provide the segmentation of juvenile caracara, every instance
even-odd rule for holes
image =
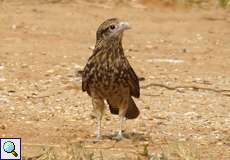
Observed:
[[[83,70],[82,75],[82,90],[87,91],[88,95],[92,97],[92,102],[98,121],[97,135],[97,139],[100,139],[101,135],[101,121],[105,108],[104,100],[106,100],[109,105],[110,112],[113,114],[119,114],[120,120],[119,130],[116,139],[122,139],[122,124],[125,117],[128,119],[133,119],[137,117],[140,113],[132,97],[133,96],[137,98],[140,96],[139,80],[124,54],[122,46],[122,38],[124,30],[130,29],[129,24],[116,18],[112,18],[107,20],[100,25],[97,31],[96,36],[96,44],[92,54]]]

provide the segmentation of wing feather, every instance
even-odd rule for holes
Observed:
[[[88,75],[89,71],[89,67],[86,65],[83,71],[82,76],[82,91],[88,91],[86,92],[90,95],[88,83],[89,77],[89,73]]]
[[[141,97],[140,96],[140,91],[139,80],[136,74],[133,69],[129,63],[127,59],[126,60],[128,79],[127,80],[130,88],[131,96],[133,96],[137,98]]]
[[[95,59],[96,55],[101,51],[103,44],[102,46],[102,42],[98,41],[96,45],[95,46],[95,50],[94,48],[93,53],[89,58],[86,65],[85,66],[82,73],[82,91],[86,91],[90,96],[91,94],[90,95],[89,85],[90,81],[92,77],[92,74],[94,74],[92,71],[93,67],[95,67],[95,62],[96,64]]]

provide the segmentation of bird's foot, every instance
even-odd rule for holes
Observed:
[[[112,139],[114,139],[118,141],[123,140],[121,139],[125,139],[124,138],[121,132],[120,132]]]
[[[97,137],[92,140],[91,139],[91,143],[96,143],[101,141],[102,140],[101,136],[95,136]]]
[[[101,135],[97,135],[96,140],[98,141],[102,140],[102,139]]]

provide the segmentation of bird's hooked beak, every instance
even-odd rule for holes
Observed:
[[[121,21],[119,24],[119,31],[123,31],[126,30],[131,29],[131,28],[128,22],[124,21]]]

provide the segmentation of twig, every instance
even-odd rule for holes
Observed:
[[[165,88],[170,90],[174,90],[177,88],[175,87],[171,87],[163,84],[152,83],[145,85],[140,87],[140,88],[145,89],[152,87],[152,86],[156,86]]]
[[[161,95],[159,94],[142,94],[142,96],[143,96],[156,97]]]
[[[224,21],[228,19],[225,18],[221,18],[207,17],[203,17],[203,19],[211,21]]]
[[[174,90],[182,88],[184,88],[196,90],[203,90],[215,92],[217,93],[230,92],[230,90],[228,89],[218,89],[205,87],[197,86],[190,85],[186,86],[168,86],[164,84],[156,83],[152,83],[148,84],[140,87],[143,89],[144,89],[154,86],[161,87],[165,88],[169,90]],[[227,96],[229,94],[224,94],[226,93],[222,94]]]

